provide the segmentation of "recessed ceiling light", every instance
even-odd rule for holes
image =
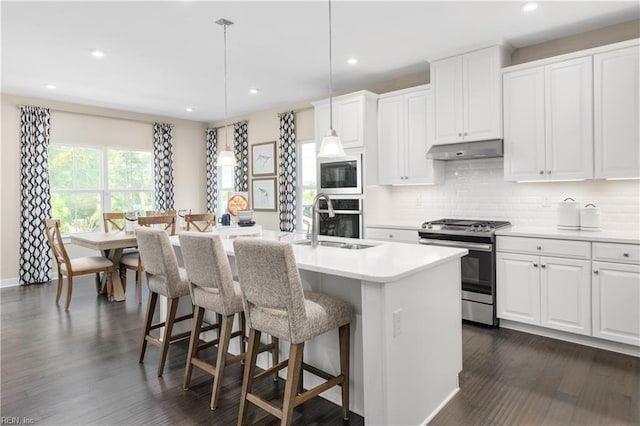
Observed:
[[[249,93],[253,95],[257,94],[259,91],[259,90],[255,88],[251,88],[250,90],[249,88]]]
[[[105,54],[103,51],[96,49],[92,50],[91,51],[91,55],[97,58],[101,58],[105,56]]]
[[[49,89],[56,89],[56,86],[53,84],[46,84],[46,86],[45,87]]]
[[[358,63],[358,60],[355,58],[349,58],[347,61],[348,64],[350,65],[354,65]]]
[[[522,8],[524,12],[530,12],[535,10],[538,8],[538,4],[534,2],[530,2],[525,4],[524,4]]]
[[[193,108],[189,107],[188,106],[185,110],[188,112],[192,112],[193,110]]]

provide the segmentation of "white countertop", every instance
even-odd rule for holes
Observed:
[[[535,237],[598,242],[622,243],[633,244],[640,244],[640,231],[636,230],[628,231],[617,231],[604,229],[600,231],[580,231],[562,230],[552,227],[538,227],[516,226],[509,229],[496,231],[497,236]]]
[[[364,249],[356,250],[324,246],[313,248],[303,245],[293,244],[294,251],[299,269],[312,271],[361,280],[383,283],[396,281],[403,278],[463,256],[469,252],[465,249],[461,249],[389,242],[320,237],[321,240],[328,240],[367,244],[375,246]],[[262,234],[259,238],[292,242],[304,239],[304,234],[282,232],[267,230],[262,230]],[[233,238],[223,238],[223,245],[228,255],[234,255],[233,248]],[[179,246],[178,236],[171,237],[173,245]]]
[[[366,224],[366,227],[373,228],[395,229],[402,230],[415,230],[416,232],[420,230],[421,223],[417,224],[412,222],[396,222],[398,223],[388,224],[389,223],[383,224],[377,224],[379,223],[371,224]]]

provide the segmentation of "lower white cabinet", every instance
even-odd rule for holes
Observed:
[[[418,243],[418,233],[417,229],[415,230],[392,228],[367,227],[365,230],[365,239],[401,242]]]
[[[640,265],[635,265],[593,261],[592,277],[592,301],[593,323],[593,336],[622,343],[640,346]]]
[[[497,267],[496,271],[497,285],[497,303],[498,317],[524,323],[587,335],[591,334],[590,261],[510,253],[497,253]]]

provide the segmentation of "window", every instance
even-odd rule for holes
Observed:
[[[136,151],[72,145],[57,145],[51,144],[49,150],[49,176],[51,189],[52,217],[61,219],[61,229],[64,234],[98,230],[102,228],[102,211],[144,211],[153,209],[153,160],[151,151]]]
[[[317,178],[316,169],[316,145],[315,140],[308,140],[298,142],[298,162],[297,205],[297,225],[297,231],[309,232],[312,224],[312,202],[317,192],[316,187]]]
[[[217,210],[218,216],[226,212],[227,203],[228,199],[228,193],[234,191],[234,167],[230,166],[223,166],[218,168],[218,201]]]

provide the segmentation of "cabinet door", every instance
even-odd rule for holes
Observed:
[[[429,107],[432,104],[430,91],[426,90],[405,95],[406,127],[406,177],[405,181],[408,183],[432,183],[435,181],[434,172],[434,161],[427,159],[426,155],[432,143],[429,126],[430,123],[428,117],[432,116]]]
[[[640,346],[640,266],[600,262],[593,262],[592,283],[592,296],[593,336],[605,339],[637,346]]]
[[[334,102],[334,119],[335,129],[340,137],[344,148],[360,147],[364,145],[363,134],[363,118],[364,100],[360,97],[338,101]]]
[[[587,179],[593,177],[593,151],[592,112],[593,108],[592,97],[592,57],[586,57],[545,66],[545,116],[546,138],[546,173],[548,179]]]
[[[463,107],[462,78],[462,56],[457,56],[451,58],[433,62],[431,68],[432,82],[435,110],[435,144],[441,144],[463,141],[462,129],[463,125],[462,121]]]
[[[503,138],[502,129],[502,105],[501,84],[500,51],[497,47],[477,51],[466,54],[462,56],[463,84],[463,98],[464,102],[463,113],[463,139],[472,141],[494,139],[499,139]]]
[[[558,258],[540,257],[540,263],[541,277],[540,281],[541,295],[541,325],[551,328],[591,336],[591,261]]]
[[[379,154],[378,158],[379,178],[379,184],[395,184],[404,182],[405,169],[404,158],[405,157],[403,136],[404,132],[404,98],[401,94],[393,97],[383,98],[378,101],[378,140]]]
[[[639,51],[637,46],[594,55],[594,114],[595,178],[619,178],[640,177],[640,109],[639,100],[640,92]]]
[[[530,69],[508,73],[503,75],[504,95],[504,172],[505,180],[515,181],[522,180],[536,180],[545,179],[545,134],[544,111],[544,67]]]
[[[537,325],[540,325],[540,312],[539,257],[535,256],[506,253],[497,253],[496,260],[496,278],[497,310],[499,318]]]

